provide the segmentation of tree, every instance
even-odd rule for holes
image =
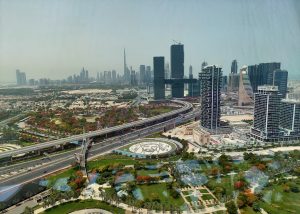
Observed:
[[[213,176],[217,176],[219,172],[219,169],[217,167],[213,167],[210,171],[210,174]]]
[[[242,189],[245,185],[243,181],[239,181],[235,182],[234,186],[236,190],[237,189]]]
[[[297,193],[299,192],[299,187],[297,186],[292,186],[290,189],[292,192]]]
[[[259,212],[260,210],[260,206],[258,202],[254,202],[252,207],[255,212]]]
[[[238,214],[237,207],[234,202],[235,201],[230,200],[232,201],[230,201],[225,204],[225,208],[226,207],[229,214]]]
[[[231,165],[231,162],[232,160],[230,156],[223,154],[219,157],[219,163],[222,168],[223,168],[227,167]]]
[[[26,206],[23,213],[26,214],[33,214],[34,213],[34,209],[30,207]]]

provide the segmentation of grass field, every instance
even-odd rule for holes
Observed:
[[[269,213],[276,214],[285,214],[296,213],[300,213],[300,193],[286,192],[284,192],[281,185],[273,185],[270,187],[265,189],[264,192],[265,193],[268,191],[272,191],[271,199],[270,203],[265,202],[261,201],[260,205],[263,209]],[[300,187],[300,185],[297,186]]]
[[[207,186],[219,186],[226,189],[226,193],[231,193],[233,189],[232,185],[231,184],[231,180],[230,176],[224,176],[226,177],[221,177],[220,183],[218,183],[216,178],[212,178],[208,180]],[[234,180],[236,180],[235,178]]]
[[[146,175],[153,174],[157,174],[158,172],[158,170],[138,170],[137,173],[137,175],[148,176]]]
[[[161,184],[143,185],[136,186],[140,188],[145,199],[147,198],[151,200],[152,198],[157,197],[159,198],[161,202],[159,203],[163,204],[167,204],[169,205],[171,204],[174,206],[180,207],[181,206],[184,204],[184,200],[179,196],[179,198],[175,199],[171,196],[170,195],[169,191],[168,191],[165,183],[159,183]],[[165,197],[164,192],[168,192],[168,196],[166,196]]]
[[[68,178],[72,175],[70,174],[74,174],[77,170],[76,170],[73,168],[69,169],[65,170],[67,171],[59,172],[48,177],[45,179],[49,180],[49,182],[48,186],[51,186],[55,184],[53,183],[55,183],[57,179],[62,178],[66,178],[66,177]]]
[[[167,137],[161,134],[163,133],[160,132],[158,132],[151,135],[145,137],[147,138],[165,138]]]
[[[246,207],[242,209],[240,209],[241,213],[242,214],[258,214],[251,208],[253,207],[247,207],[249,206]]]
[[[78,200],[80,201],[69,202],[62,204],[47,210],[44,212],[42,213],[47,214],[65,214],[78,210],[86,209],[91,208],[97,208],[109,211],[115,214],[125,214],[125,212],[124,210],[110,205],[104,202],[95,200],[84,200],[82,201]]]
[[[111,155],[107,156],[107,155],[94,160],[88,162],[87,165],[88,169],[91,169],[96,168],[107,165],[121,163],[125,165],[131,165],[137,162],[132,158],[120,155]]]
[[[204,194],[201,196],[203,200],[207,200],[214,199],[214,197],[210,194]]]

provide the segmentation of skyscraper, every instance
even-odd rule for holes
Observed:
[[[17,69],[16,72],[16,79],[17,85],[21,85],[21,73],[19,69]]]
[[[279,92],[282,94],[282,97],[285,97],[287,92],[288,73],[286,70],[275,69],[273,75],[273,85],[278,87]]]
[[[278,91],[278,86],[271,86],[258,86],[258,92],[254,94],[254,117],[253,126],[251,129],[251,135],[256,138],[268,141],[268,140],[277,139],[280,135],[279,127],[280,117],[280,104],[281,97]]]
[[[140,72],[139,70],[140,76],[140,83],[143,84],[146,82],[146,66],[144,65],[140,65]]]
[[[174,44],[172,45],[171,46],[171,79],[183,79],[184,77],[184,48],[183,44]],[[184,97],[184,83],[179,81],[178,81],[172,84],[172,97],[176,98],[180,98]]]
[[[236,59],[232,61],[231,68],[231,74],[237,74],[238,67],[237,64],[237,60]]]
[[[130,79],[130,83],[132,86],[136,86],[137,84],[137,79],[135,70],[134,69],[133,71],[131,66]]]
[[[112,83],[115,84],[117,80],[117,75],[115,70],[112,70]]]
[[[126,84],[130,83],[131,81],[131,73],[126,63],[126,53],[124,48],[124,80]]]
[[[154,78],[154,99],[157,100],[165,99],[165,93],[164,72],[164,57],[153,57]]]
[[[193,85],[194,84],[190,83],[188,85],[188,94],[189,96],[193,96]],[[193,69],[191,64],[189,67],[189,79],[193,79]]]
[[[220,125],[220,116],[221,112],[220,107],[220,102],[222,78],[222,69],[214,65],[204,67],[201,73],[199,73],[199,77],[201,88],[201,126],[208,129],[212,130],[216,130]]]
[[[24,72],[20,72],[20,71],[18,68],[16,71],[16,77],[17,85],[26,85],[27,81],[26,80],[26,73]]]
[[[165,79],[169,79],[170,77],[170,72],[169,63],[166,63],[165,66]]]
[[[89,73],[87,69],[85,72],[85,81],[89,81]]]
[[[151,66],[146,66],[146,80],[147,84],[151,83],[152,81]]]

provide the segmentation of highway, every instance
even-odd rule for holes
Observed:
[[[183,107],[167,113],[166,113],[152,117],[148,118],[148,119],[136,121],[129,123],[121,125],[94,131],[87,133],[72,136],[64,138],[43,143],[41,143],[37,145],[35,145],[24,147],[20,149],[9,151],[7,151],[0,153],[0,159],[3,158],[7,158],[20,154],[25,154],[30,152],[42,150],[43,149],[52,147],[65,144],[74,141],[81,140],[85,138],[90,138],[98,136],[102,136],[111,133],[124,130],[126,129],[138,127],[148,125],[146,124],[156,123],[160,120],[165,118],[177,116],[188,112],[192,110],[193,107],[191,103],[186,102],[178,100],[173,100],[171,101]]]
[[[4,173],[7,169],[12,168],[16,171],[30,167],[34,165],[39,165],[31,169],[31,171],[18,172],[15,174],[6,178],[2,178],[0,181],[0,187],[8,187],[1,190],[0,194],[4,192],[10,190],[8,186],[28,183],[37,180],[58,170],[65,168],[70,167],[75,160],[74,155],[75,152],[80,152],[80,147],[75,150],[69,151],[62,153],[49,156],[51,159],[43,158],[13,165],[8,166],[0,168],[0,172]],[[188,113],[170,120],[134,131],[124,135],[108,139],[99,143],[96,142],[89,151],[88,161],[89,160],[112,150],[123,146],[130,143],[130,139],[131,140],[139,138],[150,135],[157,132],[163,131],[166,126],[175,125],[191,120],[195,118],[195,116],[199,115],[199,111],[193,111]]]
[[[26,115],[26,113],[23,113],[19,114],[4,120],[0,122],[0,127],[5,126],[9,123],[22,117]]]

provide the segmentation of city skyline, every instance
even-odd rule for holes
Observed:
[[[96,77],[97,72],[108,70],[116,70],[119,74],[123,74],[123,51],[126,47],[127,66],[132,66],[134,70],[138,70],[139,65],[152,65],[152,56],[165,56],[165,62],[170,62],[169,46],[176,43],[172,40],[180,41],[185,47],[185,56],[184,73],[188,76],[188,68],[192,64],[195,77],[201,70],[201,65],[203,61],[221,66],[225,74],[230,73],[232,59],[237,59],[239,69],[244,65],[258,64],[262,62],[282,62],[282,68],[289,72],[291,79],[299,79],[300,63],[298,59],[300,52],[300,40],[298,36],[300,32],[299,18],[300,3],[296,1],[264,1],[190,1],[190,5],[179,1],[128,1],[124,2],[118,1],[101,2],[97,1],[41,1],[8,1],[0,0],[0,82],[15,82],[15,73],[17,68],[26,73],[28,79],[33,78],[37,79],[48,77],[52,79],[61,79],[78,72],[84,67],[90,71],[90,76]],[[214,11],[214,16],[209,16],[210,11]],[[151,15],[154,10],[156,15]]]

